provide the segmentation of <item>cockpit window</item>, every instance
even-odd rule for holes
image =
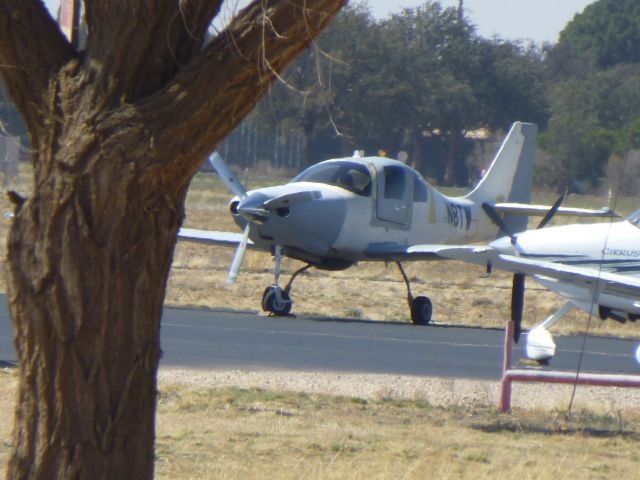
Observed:
[[[628,217],[627,218],[627,219],[630,223],[638,228],[640,228],[640,210],[637,210]]]
[[[291,181],[294,182],[310,182],[338,186],[358,195],[365,196],[370,196],[372,182],[371,175],[366,166],[355,162],[341,161],[337,162],[325,162],[313,166],[302,172]]]

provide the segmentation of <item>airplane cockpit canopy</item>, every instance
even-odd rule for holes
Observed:
[[[366,166],[360,163],[346,161],[323,162],[308,168],[295,177],[291,182],[308,182],[319,183],[341,187],[358,195],[365,196],[371,196],[372,180],[371,174]]]
[[[628,216],[627,219],[630,223],[638,228],[640,228],[640,209]]]

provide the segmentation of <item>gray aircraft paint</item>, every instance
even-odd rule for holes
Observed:
[[[471,193],[462,197],[447,197],[432,187],[413,169],[399,161],[383,157],[370,157],[328,160],[317,165],[331,165],[344,160],[364,166],[371,176],[372,187],[368,196],[359,195],[339,186],[303,181],[293,181],[287,184],[250,191],[240,204],[242,208],[249,209],[267,205],[270,200],[310,191],[317,192],[317,198],[306,199],[294,204],[282,216],[277,209],[264,216],[266,220],[250,227],[250,237],[256,246],[269,249],[274,243],[295,252],[295,256],[317,264],[324,257],[354,262],[366,259],[385,259],[383,246],[391,253],[401,252],[415,244],[453,244],[485,241],[495,239],[499,230],[484,213],[481,205],[484,201],[493,204],[507,199],[530,198],[531,180],[526,178],[532,171],[536,126],[517,122],[513,126],[485,176]],[[385,198],[385,170],[395,172],[404,172],[405,181],[402,192],[396,192],[396,198]],[[415,182],[420,182],[428,193],[426,201],[414,201]],[[242,227],[247,224],[241,215],[236,215],[236,222]]]

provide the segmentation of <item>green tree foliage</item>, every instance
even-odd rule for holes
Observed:
[[[467,172],[464,161],[469,145],[466,134],[477,129],[505,129],[516,119],[546,124],[548,112],[545,94],[545,71],[539,50],[496,39],[490,40],[478,37],[474,27],[453,8],[443,8],[438,2],[427,2],[423,7],[405,10],[385,21],[375,22],[366,6],[356,5],[343,10],[310,51],[293,65],[262,103],[254,120],[266,125],[278,124],[282,131],[297,131],[305,135],[308,163],[333,155],[348,153],[355,148],[365,149],[369,154],[384,150],[395,156],[401,149],[408,151],[411,159],[422,172],[450,184],[466,184]]]
[[[619,64],[640,63],[640,3],[636,0],[600,0],[586,7],[583,13],[576,15],[561,33],[557,49],[565,53],[571,52],[578,62],[594,65],[599,68],[607,68]]]
[[[548,130],[541,136],[541,146],[552,155],[552,161],[540,172],[545,183],[559,186],[574,179],[588,180],[594,185],[598,185],[605,172],[607,162],[614,151],[623,151],[638,145],[640,124],[638,113],[640,109],[640,65],[620,65],[607,70],[597,72],[585,78],[574,78],[556,83],[551,86],[549,95],[554,113],[550,121]]]
[[[625,157],[625,152],[637,146],[637,134],[640,123],[640,31],[640,3],[633,0],[600,0],[588,6],[582,14],[576,15],[561,33],[559,42],[548,51],[547,64],[551,77],[549,97],[553,113],[548,130],[541,137],[541,147],[549,153],[549,162],[537,172],[544,183],[560,186],[573,179],[589,180],[592,185],[599,185],[607,171],[607,163],[614,152],[619,153],[617,161]]]

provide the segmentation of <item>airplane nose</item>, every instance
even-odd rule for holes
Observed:
[[[268,219],[269,213],[263,206],[265,202],[269,197],[259,192],[250,194],[236,202],[232,202],[230,206],[232,213],[236,213],[247,219],[248,221],[256,223],[263,223]]]
[[[510,237],[506,236],[501,237],[490,243],[490,247],[501,253],[508,254],[513,254],[515,249]]]

